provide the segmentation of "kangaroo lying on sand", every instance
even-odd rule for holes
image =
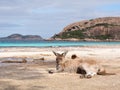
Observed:
[[[56,71],[49,71],[49,73],[56,73],[65,71],[69,72],[73,72],[81,74],[80,78],[91,78],[93,76],[98,74],[99,75],[116,75],[113,73],[106,73],[105,69],[101,66],[94,60],[84,60],[79,58],[78,59],[76,55],[72,55],[71,58],[73,59],[67,60],[69,59],[65,59],[65,57],[68,51],[65,52],[61,54],[59,53],[57,53],[53,51],[53,52],[56,57]]]

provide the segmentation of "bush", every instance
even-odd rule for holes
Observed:
[[[106,40],[106,39],[110,39],[112,36],[108,34],[109,35],[103,35],[95,36],[95,39]]]
[[[62,33],[62,35],[56,37],[59,38],[66,39],[71,38],[84,39],[84,36],[83,31],[79,30],[75,30],[75,31],[66,32]]]

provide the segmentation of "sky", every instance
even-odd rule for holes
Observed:
[[[43,37],[44,38],[49,38],[63,30],[64,27],[72,23],[84,20],[95,19],[93,18],[104,17],[120,17],[120,0],[0,0],[0,37],[4,37],[10,35],[14,33],[17,33],[25,35],[39,35]]]

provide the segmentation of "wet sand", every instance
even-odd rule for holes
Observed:
[[[32,48],[28,47],[28,48],[23,47],[19,48],[14,47],[10,48],[1,48],[0,51],[0,90],[62,90],[60,89],[65,90],[119,90],[120,88],[120,46],[114,47],[115,46],[108,47],[104,46],[100,47],[96,46],[98,47],[68,47],[40,48]],[[93,58],[106,68],[107,72],[117,73],[115,74],[117,75],[105,76],[97,75],[92,78],[88,79],[81,79],[79,78],[79,74],[71,73],[60,73],[50,74],[49,75],[48,70],[53,69],[55,69],[55,57],[53,53],[52,54],[53,49],[55,51],[62,52],[67,50],[69,51],[66,57],[66,58],[70,58],[71,55],[74,54],[81,58]],[[21,60],[24,58],[29,62],[25,63],[1,63],[1,61],[10,60]],[[39,60],[40,58],[44,58],[44,60]],[[36,59],[36,61],[32,61]]]

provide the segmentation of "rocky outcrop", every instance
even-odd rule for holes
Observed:
[[[118,40],[119,42],[120,38],[120,17],[103,17],[105,18],[100,18],[88,20],[83,21],[74,23],[67,26],[62,30],[63,31],[59,33],[54,35],[52,38],[53,39],[60,39],[64,40],[65,39],[69,39],[73,38],[81,40]]]
[[[42,40],[44,39],[40,36],[36,35],[25,35],[17,34],[13,34],[7,37],[0,38],[0,40]]]

